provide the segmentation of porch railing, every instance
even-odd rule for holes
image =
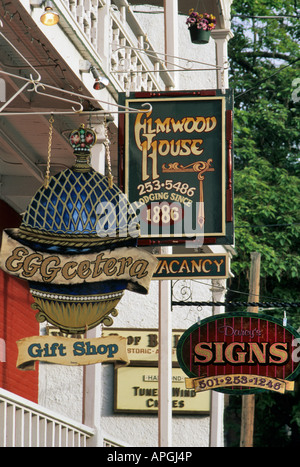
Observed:
[[[0,388],[0,447],[86,447],[88,439],[92,437],[94,433],[93,429],[58,414],[41,406]]]
[[[127,0],[61,0],[67,10],[72,16],[76,23],[100,58],[105,72],[119,91],[143,91],[147,92],[163,90],[174,85],[170,74],[161,58],[161,54],[157,54],[148,40],[146,34],[141,27]],[[105,34],[105,40],[101,35]]]

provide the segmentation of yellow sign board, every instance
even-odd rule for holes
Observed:
[[[158,409],[158,367],[153,367],[128,366],[115,369],[115,381],[114,408],[115,412],[134,413],[157,413]],[[185,382],[186,376],[180,368],[173,368],[172,373],[172,412],[175,414],[208,414],[210,410],[210,391],[206,391],[202,393],[198,393],[193,389],[186,389]]]
[[[17,341],[18,352],[17,367],[24,370],[33,370],[35,367],[35,362],[40,361],[71,366],[86,365],[99,363],[112,362],[118,365],[128,364],[129,362],[126,350],[126,339],[122,337],[117,336],[86,339],[79,339],[54,336],[33,336],[21,339]]]
[[[102,337],[115,336],[125,337],[127,340],[127,351],[128,357],[131,362],[142,362],[144,364],[158,361],[158,338],[159,334],[157,329],[140,329],[136,328],[134,329],[120,328],[116,329],[110,328],[103,328]],[[172,359],[173,363],[177,363],[176,348],[178,342],[181,336],[184,332],[184,330],[173,330],[172,335]]]

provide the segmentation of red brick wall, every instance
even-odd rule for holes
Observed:
[[[23,371],[16,368],[17,356],[18,355],[16,341],[22,338],[37,335],[39,334],[39,325],[35,318],[35,311],[31,309],[32,298],[29,292],[29,287],[27,282],[16,278],[10,275],[5,273],[0,268],[0,339],[4,339],[6,348],[6,362],[0,362],[0,386],[5,389],[34,402],[38,402],[38,362],[35,371]],[[4,202],[0,201],[0,231],[1,237],[3,228],[18,227],[20,223],[20,217]]]

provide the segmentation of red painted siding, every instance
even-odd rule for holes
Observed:
[[[16,341],[22,338],[37,335],[39,334],[39,325],[35,318],[35,312],[31,307],[33,300],[29,292],[29,287],[27,282],[16,278],[7,274],[0,270],[0,339],[3,339],[5,343],[5,362],[0,362],[0,386],[5,389],[18,395],[34,402],[38,402],[38,365],[37,363],[35,371],[23,371],[16,368],[17,354],[17,348]],[[1,237],[3,228],[19,227],[20,222],[20,217],[7,205],[2,201],[0,201],[1,220],[0,225]]]

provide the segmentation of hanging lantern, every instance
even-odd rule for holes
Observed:
[[[93,169],[90,164],[90,150],[97,140],[93,129],[86,129],[83,125],[71,133],[70,140],[76,159],[74,166],[48,178],[46,185],[41,187],[33,197],[26,211],[19,229],[6,229],[3,234],[1,268],[8,272],[28,281],[34,301],[33,308],[38,310],[36,317],[39,322],[46,320],[66,333],[81,333],[102,323],[109,327],[113,322],[112,316],[117,316],[116,306],[127,289],[142,294],[148,293],[151,279],[157,264],[156,258],[147,252],[137,247],[139,228],[135,212],[124,194],[106,177]]]

